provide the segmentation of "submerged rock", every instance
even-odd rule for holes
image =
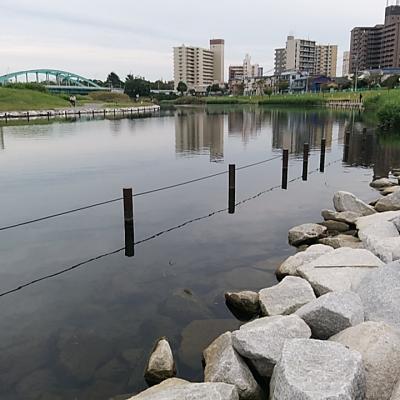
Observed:
[[[203,353],[205,363],[204,378],[205,382],[220,382],[235,385],[238,391],[240,400],[262,400],[262,390],[254,378],[248,366],[234,349],[232,343],[232,334],[227,332],[215,340]]]
[[[292,315],[290,316],[279,316],[262,318],[251,322],[242,326],[239,330],[232,333],[232,342],[235,349],[240,355],[248,360],[261,376],[266,377],[270,377],[276,364],[280,358],[283,345],[286,340],[292,338],[311,338],[311,330],[303,320],[297,316]]]
[[[366,400],[390,400],[391,396],[400,374],[400,338],[399,333],[387,324],[380,322],[366,322],[359,325],[347,329],[331,338],[330,340],[344,345],[350,349],[355,350],[361,353],[366,373]]]
[[[396,261],[370,273],[360,282],[356,290],[364,304],[365,318],[368,321],[384,322],[400,330],[400,261]]]
[[[282,356],[274,371],[271,383],[270,400],[287,400],[291,399],[306,400],[365,400],[365,374],[360,353],[350,350],[338,343],[322,341],[294,339],[286,341],[282,352]]]
[[[304,251],[298,253],[290,257],[279,266],[276,272],[277,279],[282,279],[286,276],[298,276],[297,270],[301,265],[307,264],[325,254],[329,253],[333,251],[332,247],[320,244],[318,244],[309,247]]]
[[[340,248],[320,257],[306,265],[301,266],[297,270],[300,276],[309,281],[315,292],[320,296],[329,292],[340,291],[346,291],[351,290],[359,284],[363,277],[375,269],[384,265],[382,261],[369,251],[361,249]]]
[[[176,374],[176,369],[174,360],[171,348],[168,342],[165,338],[161,338],[156,344],[150,356],[148,364],[144,376],[147,382],[150,386],[158,384],[167,379],[174,377]]]
[[[259,295],[258,293],[249,291],[245,291],[241,292],[233,293],[227,292],[225,295],[226,304],[231,311],[239,320],[243,321],[247,321],[259,315],[260,312]]]
[[[359,324],[364,322],[364,309],[360,298],[355,292],[333,292],[322,296],[299,309],[296,313],[299,317],[303,319],[311,329],[313,337],[317,339],[327,339],[345,329]]]
[[[170,379],[137,395],[130,398],[129,400],[197,400],[201,399],[214,400],[239,400],[238,392],[235,386],[222,383],[191,383],[178,379]]]
[[[336,211],[341,212],[350,211],[359,214],[363,216],[370,215],[376,213],[375,209],[356,197],[354,194],[348,192],[340,191],[335,193],[333,201]]]
[[[327,228],[318,224],[302,224],[304,225],[297,226],[289,230],[289,243],[294,246],[298,246],[304,244],[315,243],[319,239],[324,236],[327,232]]]
[[[297,277],[287,276],[289,277],[284,278],[282,282],[277,285],[260,291],[260,303],[262,315],[267,316],[284,315],[288,315],[293,313],[305,304],[306,304],[316,299],[314,292],[310,284],[304,279]]]

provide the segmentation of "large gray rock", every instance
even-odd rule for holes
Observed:
[[[307,264],[325,254],[329,253],[333,251],[332,247],[321,244],[317,244],[309,247],[304,251],[298,253],[290,257],[279,266],[276,272],[277,279],[281,279],[290,275],[294,276],[298,276],[297,268],[305,264]]]
[[[387,187],[380,190],[380,193],[384,196],[386,196],[394,193],[400,190],[400,186],[390,186],[392,187]]]
[[[398,383],[395,388],[392,394],[392,398],[391,396],[390,400],[400,400],[400,378],[398,382]]]
[[[292,338],[311,338],[311,330],[303,320],[297,316],[292,315],[290,316],[279,316],[262,318],[251,322],[242,326],[239,330],[232,333],[232,342],[235,349],[240,355],[248,360],[261,376],[266,377],[271,377],[275,365],[280,358],[283,345],[286,340]]]
[[[259,315],[260,309],[259,298],[259,294],[255,292],[247,291],[243,291],[241,292],[233,293],[229,292],[225,293],[225,297],[226,303],[228,307],[232,312],[235,316],[241,320],[249,320]]]
[[[382,261],[369,251],[361,249],[339,248],[314,260],[308,264],[301,266],[297,270],[300,276],[309,281],[315,292],[320,296],[329,292],[338,291],[346,291],[351,290],[358,285],[364,276],[368,274],[373,270],[384,265]]]
[[[353,212],[351,211],[337,212],[330,210],[322,210],[321,214],[323,218],[327,221],[331,220],[333,221],[342,222],[350,225],[354,225],[356,223],[357,219],[363,216],[359,213]]]
[[[331,338],[330,340],[340,343],[352,350],[355,350],[361,353],[366,373],[366,400],[390,400],[391,396],[400,374],[400,340],[399,333],[387,324],[380,322],[366,322],[359,325],[347,329]]]
[[[289,230],[289,234],[288,236],[290,245],[297,246],[304,244],[309,244],[315,242],[319,239],[325,236],[327,232],[327,228],[318,224],[314,224],[304,224],[293,228]]]
[[[379,212],[391,211],[395,211],[400,210],[400,191],[396,191],[396,192],[383,198],[379,200],[375,206],[375,209]]]
[[[359,214],[363,216],[370,215],[376,213],[375,209],[364,202],[351,193],[342,191],[338,191],[340,192],[335,193],[333,201],[336,211],[341,212],[350,211]]]
[[[150,356],[148,364],[146,368],[145,375],[146,382],[150,385],[155,385],[165,380],[173,377],[176,375],[176,371],[175,364],[171,348],[168,342],[165,338],[161,338],[156,344]]]
[[[215,340],[203,353],[205,363],[204,378],[204,382],[220,382],[235,385],[238,391],[240,400],[257,400],[262,399],[262,390],[254,378],[248,366],[240,356],[234,349],[232,345],[232,334],[227,332]]]
[[[297,277],[287,276],[289,277],[284,278],[282,282],[275,286],[259,291],[261,311],[263,316],[290,315],[304,305],[316,299],[314,292],[310,284],[304,279]]]
[[[355,290],[359,294],[364,306],[365,318],[368,321],[382,321],[400,330],[400,261],[396,261],[372,272],[364,278]]]
[[[214,400],[239,400],[238,392],[235,386],[223,383],[190,383],[177,379],[169,379],[156,386],[153,387],[137,395],[130,398],[129,400],[197,400],[201,399]]]
[[[324,295],[299,309],[296,313],[299,317],[303,319],[311,329],[313,337],[319,339],[327,339],[345,329],[359,324],[364,322],[364,309],[360,298],[355,292],[335,292]]]
[[[345,232],[349,231],[350,227],[349,224],[342,222],[332,220],[328,220],[322,223],[321,224],[321,225],[326,227],[330,232]]]
[[[271,387],[270,400],[364,400],[365,392],[365,374],[360,353],[350,350],[338,343],[313,340],[295,340],[287,340],[284,346],[281,359],[275,368],[270,387]]]
[[[332,237],[324,238],[319,240],[319,244],[320,243],[324,245],[330,246],[335,249],[341,248],[342,247],[346,247],[356,249],[363,249],[364,245],[360,239],[353,236],[343,234]]]
[[[372,182],[370,184],[371,187],[379,189],[396,185],[397,183],[394,182],[387,178],[382,178],[375,180]]]

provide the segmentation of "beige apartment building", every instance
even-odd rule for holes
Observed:
[[[215,83],[224,84],[224,40],[220,39],[212,39],[210,42],[210,49],[182,45],[178,47],[174,47],[174,78],[175,88],[176,90],[180,81],[184,82],[187,86],[189,90],[194,90],[198,92],[202,92],[206,91],[207,87]]]
[[[350,75],[350,51],[344,51],[343,56],[342,73],[342,77],[345,77]]]
[[[323,75],[329,77],[336,77],[337,68],[338,46],[336,45],[316,45],[316,58],[315,75]]]

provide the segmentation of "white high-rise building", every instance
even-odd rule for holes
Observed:
[[[286,70],[294,70],[303,72],[307,72],[311,74],[315,72],[316,52],[316,42],[308,40],[300,39],[295,39],[294,36],[288,36],[286,46]]]
[[[350,51],[344,51],[343,56],[342,75],[344,77],[349,76],[350,74]]]
[[[187,85],[188,90],[194,90],[198,92],[205,92],[207,87],[215,83],[222,85],[224,82],[224,40],[220,39],[212,39],[210,42],[210,49],[182,45],[178,47],[174,47],[174,85],[176,90],[180,81]]]

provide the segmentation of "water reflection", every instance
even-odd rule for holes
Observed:
[[[176,153],[182,156],[204,154],[209,153],[211,162],[216,162],[223,161],[224,157],[224,115],[218,114],[207,114],[198,110],[178,112],[175,117],[175,127]]]
[[[4,128],[0,127],[0,148],[1,150],[5,150],[4,134],[3,129]]]
[[[357,167],[373,168],[375,180],[381,177],[388,177],[391,170],[400,167],[400,141],[399,137],[390,135],[383,134],[377,135],[375,130],[365,128],[362,122],[355,121],[350,119],[346,126],[344,144],[344,155],[343,159],[345,163],[350,166]]]
[[[257,108],[258,109],[242,109],[235,111],[229,112],[228,117],[228,132],[229,136],[235,137],[241,137],[244,144],[248,143],[250,139],[258,136],[261,132],[262,126],[266,124],[266,121],[262,120],[269,114],[264,113],[262,110]]]

